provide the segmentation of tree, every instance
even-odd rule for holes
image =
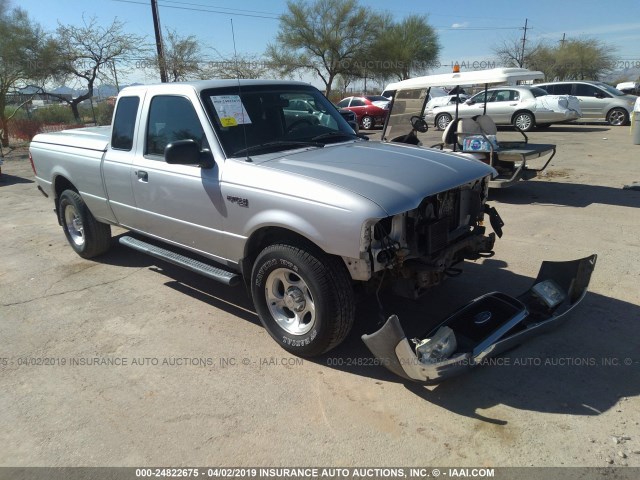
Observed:
[[[500,44],[492,47],[493,52],[497,55],[500,65],[507,67],[515,67],[526,68],[531,62],[532,56],[538,53],[541,48],[545,48],[543,43],[539,42],[535,43],[529,42],[527,45],[525,42],[525,48],[523,52],[522,39],[515,38],[505,40]]]
[[[141,37],[123,32],[124,24],[116,18],[109,26],[105,27],[98,24],[96,18],[92,18],[88,21],[83,18],[83,24],[79,26],[64,25],[60,24],[57,29],[57,41],[60,47],[59,79],[63,81],[77,80],[85,90],[82,94],[70,100],[60,97],[70,106],[76,121],[80,122],[80,115],[78,109],[80,103],[93,97],[95,83],[97,79],[104,81],[111,80],[111,67],[117,61],[127,60],[129,56],[140,53],[144,49]]]
[[[168,30],[164,43],[164,57],[168,79],[173,82],[182,81],[202,77],[202,65],[201,67],[202,53],[200,44],[194,35],[182,37],[174,30]],[[158,58],[154,56],[154,62],[158,63]]]
[[[435,31],[428,23],[426,16],[412,15],[397,23],[391,23],[384,30],[384,34],[378,36],[367,56],[370,60],[367,64],[367,69],[373,78],[385,80],[396,76],[398,80],[407,79],[418,74],[425,73],[431,68],[436,67],[441,48]]]
[[[257,55],[245,54],[240,54],[233,57],[223,58],[217,61],[211,61],[205,70],[203,78],[224,78],[255,79],[268,77],[274,69],[272,65],[265,59]]]
[[[546,80],[596,80],[609,71],[615,66],[614,47],[595,39],[589,38],[581,39],[566,39],[558,45],[552,45],[542,42],[527,46],[522,54],[522,40],[508,40],[492,49],[504,67],[523,67],[544,72]]]
[[[574,39],[568,40],[556,49],[557,62],[556,73],[558,80],[597,80],[604,74],[612,70],[617,62],[613,54],[614,48],[598,40],[590,38],[584,39]]]
[[[325,94],[329,94],[334,80],[338,74],[351,74],[356,66],[356,61],[363,58],[367,48],[381,33],[381,17],[358,5],[357,0],[316,0],[311,3],[301,0],[290,0],[287,4],[288,12],[280,16],[280,25],[275,44],[269,44],[266,55],[274,65],[278,65],[281,73],[288,74],[297,71],[310,71],[316,73],[325,84]]]
[[[9,122],[18,109],[30,101],[30,97],[21,102],[12,114],[8,115],[6,109],[9,94],[17,93],[19,89],[30,83],[43,84],[53,71],[53,59],[56,54],[56,45],[40,26],[30,21],[26,12],[19,8],[8,11],[7,2],[3,1],[0,4],[0,126],[2,130],[1,141],[3,146],[8,146],[9,132]]]

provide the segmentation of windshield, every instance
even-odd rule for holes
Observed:
[[[607,84],[599,82],[595,84],[612,95],[617,96],[623,96],[626,94],[625,93]]]
[[[353,130],[332,104],[314,87],[302,85],[263,85],[220,88],[204,90],[201,96],[224,151],[228,157],[243,156],[250,152],[256,154],[312,146],[322,146],[327,143],[333,143],[357,138]]]

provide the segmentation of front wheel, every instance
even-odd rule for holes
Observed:
[[[335,347],[345,339],[353,324],[355,310],[352,286],[345,266],[337,259],[305,246],[292,244],[277,244],[265,248],[258,256],[253,266],[251,281],[251,292],[256,310],[263,325],[270,335],[286,350],[296,355],[308,357],[319,355]]]
[[[88,208],[81,196],[76,192],[72,190],[65,190],[61,195],[59,201],[59,214],[64,233],[71,247],[83,258],[91,258],[106,252],[110,248],[111,240],[111,230],[109,225],[97,221]]]
[[[531,113],[527,112],[519,112],[514,115],[512,122],[514,126],[518,127],[521,131],[527,132],[533,129],[535,125],[535,119]]]
[[[452,116],[446,113],[443,113],[438,115],[435,120],[435,124],[438,130],[445,130],[449,124],[452,120]]]
[[[629,116],[627,111],[621,108],[613,108],[607,115],[607,121],[609,125],[616,126],[621,126],[627,124],[629,120]]]
[[[369,116],[364,116],[361,121],[362,127],[365,130],[369,130],[373,129],[375,123],[373,118]]]

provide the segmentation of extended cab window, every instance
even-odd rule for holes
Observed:
[[[155,96],[151,102],[147,127],[146,148],[145,153],[149,155],[164,155],[164,150],[167,144],[177,140],[194,139],[201,149],[206,141],[200,121],[191,103],[187,98],[176,96]]]
[[[133,143],[133,138],[137,111],[139,104],[139,97],[121,97],[118,104],[113,124],[112,131],[111,147],[115,149],[128,151],[132,149]]]

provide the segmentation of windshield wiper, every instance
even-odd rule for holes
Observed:
[[[332,132],[327,132],[316,136],[311,138],[312,141],[315,141],[327,138],[336,137],[346,137],[351,138],[356,137],[363,138],[358,134],[339,131],[330,131]],[[367,139],[368,141],[368,136]]]
[[[276,151],[280,149],[284,150],[291,148],[314,147],[325,147],[324,143],[309,141],[273,141],[240,149],[232,153],[232,156],[236,156],[242,154],[250,153],[262,150],[271,150]]]

